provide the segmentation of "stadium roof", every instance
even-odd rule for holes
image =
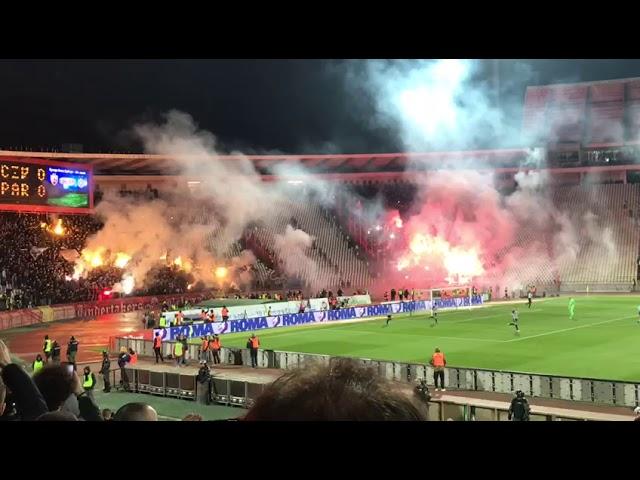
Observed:
[[[531,149],[507,149],[503,150],[490,150],[414,153],[354,154],[326,155],[224,155],[217,157],[222,162],[236,162],[247,159],[254,163],[259,172],[265,174],[273,174],[274,168],[298,163],[311,173],[345,173],[398,172],[408,170],[421,170],[421,166],[438,167],[451,162],[461,163],[467,160],[499,166],[522,161],[531,153]],[[163,155],[41,152],[0,151],[0,158],[22,159],[33,158],[41,158],[88,164],[93,165],[95,175],[176,175],[180,173],[179,163],[173,158]],[[194,164],[207,161],[206,158],[193,157]]]

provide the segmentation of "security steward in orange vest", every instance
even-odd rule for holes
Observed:
[[[431,360],[430,363],[434,368],[434,375],[435,391],[438,391],[438,379],[440,379],[440,385],[442,391],[446,391],[444,387],[444,369],[446,365],[446,360],[444,355],[439,348],[436,348]]]
[[[201,337],[200,358],[201,363],[202,361],[206,362],[208,361],[209,349],[210,347],[208,338],[205,336]]]
[[[257,358],[258,350],[260,346],[259,338],[253,333],[249,339],[248,338],[247,346],[250,350],[251,362],[253,368],[257,368]]]
[[[130,363],[131,365],[135,365],[137,363],[138,355],[132,348],[129,348],[128,353],[129,351],[130,359]]]
[[[214,364],[219,364],[220,362],[220,354],[219,356],[221,346],[221,342],[219,336],[216,334],[210,342],[210,350],[212,354]]]
[[[158,361],[158,357],[163,364],[164,362],[162,352],[162,337],[161,337],[159,332],[157,332],[154,338],[153,343],[153,348],[155,355],[155,360],[157,365]]]

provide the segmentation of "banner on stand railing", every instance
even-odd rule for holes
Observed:
[[[78,303],[74,305],[74,316],[71,318],[80,318],[91,317],[108,314],[117,314],[143,310],[146,308],[155,308],[159,309],[163,303],[172,304],[187,301],[194,303],[202,300],[206,296],[202,294],[183,294],[179,295],[169,295],[142,297],[128,297],[112,300],[97,302],[92,302]]]

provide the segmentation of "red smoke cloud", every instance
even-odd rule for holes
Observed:
[[[495,276],[498,271],[505,269],[508,265],[500,265],[504,253],[513,245],[519,222],[505,204],[504,200],[494,186],[492,176],[470,171],[436,172],[428,177],[424,186],[422,206],[418,214],[400,222],[397,210],[388,212],[384,223],[397,239],[396,246],[389,250],[396,268],[391,268],[389,273],[393,280],[407,286],[427,288],[451,284],[462,284]]]

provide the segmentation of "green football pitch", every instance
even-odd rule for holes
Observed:
[[[568,307],[569,297],[535,300],[530,310],[525,303],[488,305],[480,308],[440,311],[438,326],[433,326],[429,314],[395,315],[388,328],[384,319],[344,323],[338,322],[320,325],[280,328],[258,332],[262,348],[281,351],[300,352],[416,363],[426,363],[437,346],[445,353],[449,366],[500,370],[577,377],[632,381],[640,381],[640,327],[637,308],[640,303],[640,296],[576,296],[576,312],[574,320],[569,320]],[[222,337],[224,346],[245,347],[249,332],[239,334],[229,334]],[[516,335],[513,327],[509,326],[513,307],[519,311],[520,334]]]

